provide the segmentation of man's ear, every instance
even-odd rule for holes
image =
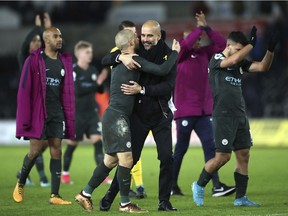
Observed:
[[[226,48],[231,48],[229,47],[233,44],[229,42],[229,39],[226,44]]]
[[[134,40],[130,40],[129,42],[129,46],[135,46],[135,44]]]
[[[161,38],[161,34],[157,35],[157,37],[158,42]]]

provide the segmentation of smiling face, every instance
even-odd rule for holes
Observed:
[[[141,42],[144,47],[146,50],[150,50],[152,47],[156,46],[158,42],[161,38],[161,29],[159,23],[156,22],[151,20],[144,23],[141,29]]]

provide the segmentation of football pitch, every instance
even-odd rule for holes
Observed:
[[[247,195],[249,199],[262,204],[261,207],[233,207],[234,195],[223,197],[215,198],[211,196],[211,190],[212,186],[210,182],[205,189],[204,207],[197,207],[194,203],[191,197],[191,183],[198,178],[204,164],[203,153],[201,148],[197,147],[191,147],[186,154],[181,169],[179,179],[179,185],[185,195],[181,197],[172,196],[171,201],[174,207],[178,208],[177,212],[157,212],[158,198],[158,182],[159,164],[155,147],[145,147],[142,154],[143,176],[147,198],[139,200],[132,198],[131,201],[136,203],[141,207],[149,210],[149,215],[187,215],[199,216],[203,215],[240,216],[248,215],[259,216],[277,216],[288,215],[288,147],[258,147],[256,146],[251,149],[249,172],[249,183]],[[93,157],[93,147],[90,145],[82,145],[75,151],[73,160],[70,171],[72,180],[75,184],[67,185],[61,184],[60,191],[60,195],[67,200],[73,201],[73,204],[68,206],[53,206],[48,204],[50,188],[41,188],[39,185],[39,177],[34,167],[31,172],[31,177],[36,186],[25,186],[25,195],[22,203],[16,203],[13,201],[12,194],[16,181],[15,174],[21,166],[23,158],[28,150],[28,146],[0,146],[0,156],[1,162],[0,169],[1,173],[0,178],[0,216],[36,215],[41,216],[74,216],[85,215],[89,214],[82,209],[78,204],[74,202],[74,197],[87,183],[94,169],[95,165]],[[94,191],[92,198],[94,205],[94,209],[91,215],[113,215],[126,214],[118,212],[119,197],[116,198],[109,212],[100,212],[98,206],[99,201],[109,186],[103,184]],[[234,185],[233,173],[235,162],[235,158],[233,154],[231,161],[220,170],[220,180],[228,185]],[[44,152],[45,164],[45,172],[50,180],[49,163],[49,151]],[[63,151],[67,146],[63,145]],[[112,177],[114,173],[113,171],[110,176]]]

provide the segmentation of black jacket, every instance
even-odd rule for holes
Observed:
[[[138,94],[136,97],[136,101],[134,109],[136,112],[141,114],[141,116],[154,115],[162,114],[166,116],[169,111],[168,102],[171,97],[172,93],[174,89],[176,76],[176,63],[172,70],[167,76],[161,77],[146,73],[142,73],[141,75],[139,84],[142,86],[145,86],[145,95]],[[171,50],[161,38],[156,46],[149,50],[145,50],[141,44],[140,46],[139,55],[143,57],[149,61],[153,62],[157,64],[162,64],[167,58],[170,54]]]

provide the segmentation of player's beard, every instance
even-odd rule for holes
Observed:
[[[58,43],[55,48],[55,51],[58,52],[62,52],[63,50],[63,43],[60,44],[62,45],[58,45]]]

